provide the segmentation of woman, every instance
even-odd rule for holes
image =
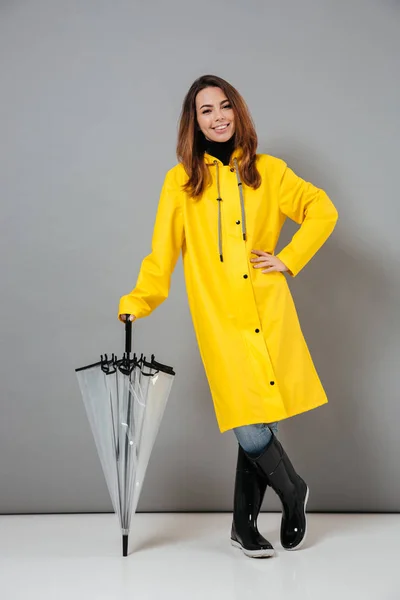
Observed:
[[[147,316],[168,297],[171,275],[181,251],[190,308],[200,352],[210,387],[220,431],[233,430],[238,440],[238,449],[231,542],[250,557],[272,556],[274,551],[270,543],[257,531],[257,519],[267,485],[277,493],[282,503],[281,544],[288,551],[299,547],[305,539],[308,486],[296,472],[276,436],[277,422],[326,403],[327,399],[302,334],[295,307],[284,273],[295,277],[320,248],[334,229],[338,214],[326,193],[301,179],[280,159],[264,154],[256,154],[257,136],[247,106],[238,91],[222,78],[204,75],[194,82],[184,100],[180,121],[177,150],[179,163],[167,173],[161,193],[154,229],[151,253],[143,260],[135,289],[120,300],[119,319],[123,322],[129,313],[131,320]],[[274,254],[282,226],[287,216],[301,225],[291,241],[278,255]]]

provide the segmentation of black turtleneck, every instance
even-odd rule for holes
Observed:
[[[222,142],[210,141],[204,138],[205,151],[212,156],[222,161],[224,165],[228,165],[232,154],[235,148],[235,134],[228,141]]]

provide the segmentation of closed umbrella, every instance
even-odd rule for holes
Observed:
[[[153,354],[149,362],[142,354],[139,359],[136,354],[131,355],[132,324],[127,315],[125,326],[125,352],[121,360],[114,355],[101,355],[101,361],[75,370],[90,425],[114,509],[120,522],[123,544],[123,557],[128,555],[128,539],[132,514],[136,511],[148,464],[162,419],[175,375],[173,368],[156,361]]]

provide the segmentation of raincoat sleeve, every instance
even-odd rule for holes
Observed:
[[[279,193],[279,205],[282,213],[301,225],[290,242],[277,256],[287,267],[291,276],[295,277],[317,252],[331,234],[336,224],[338,217],[337,210],[325,192],[299,177],[284,163],[284,170],[280,184]]]
[[[146,317],[166,299],[169,293],[171,276],[176,264],[183,244],[184,236],[182,205],[182,192],[171,169],[167,174],[162,188],[153,231],[151,253],[143,259],[135,287],[131,292],[120,299],[118,317],[121,321],[121,314],[132,314],[139,318]]]

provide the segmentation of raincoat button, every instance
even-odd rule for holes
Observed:
[[[274,381],[270,381],[270,385],[274,385],[276,383]]]
[[[230,168],[230,171],[233,172],[236,170],[234,168]]]
[[[247,276],[249,275],[245,274],[244,273],[243,278],[247,279],[249,277]]]
[[[237,220],[236,223],[237,224],[239,225],[240,224],[240,220]]]
[[[256,331],[254,332],[259,333],[260,330],[258,328],[254,330]]]

